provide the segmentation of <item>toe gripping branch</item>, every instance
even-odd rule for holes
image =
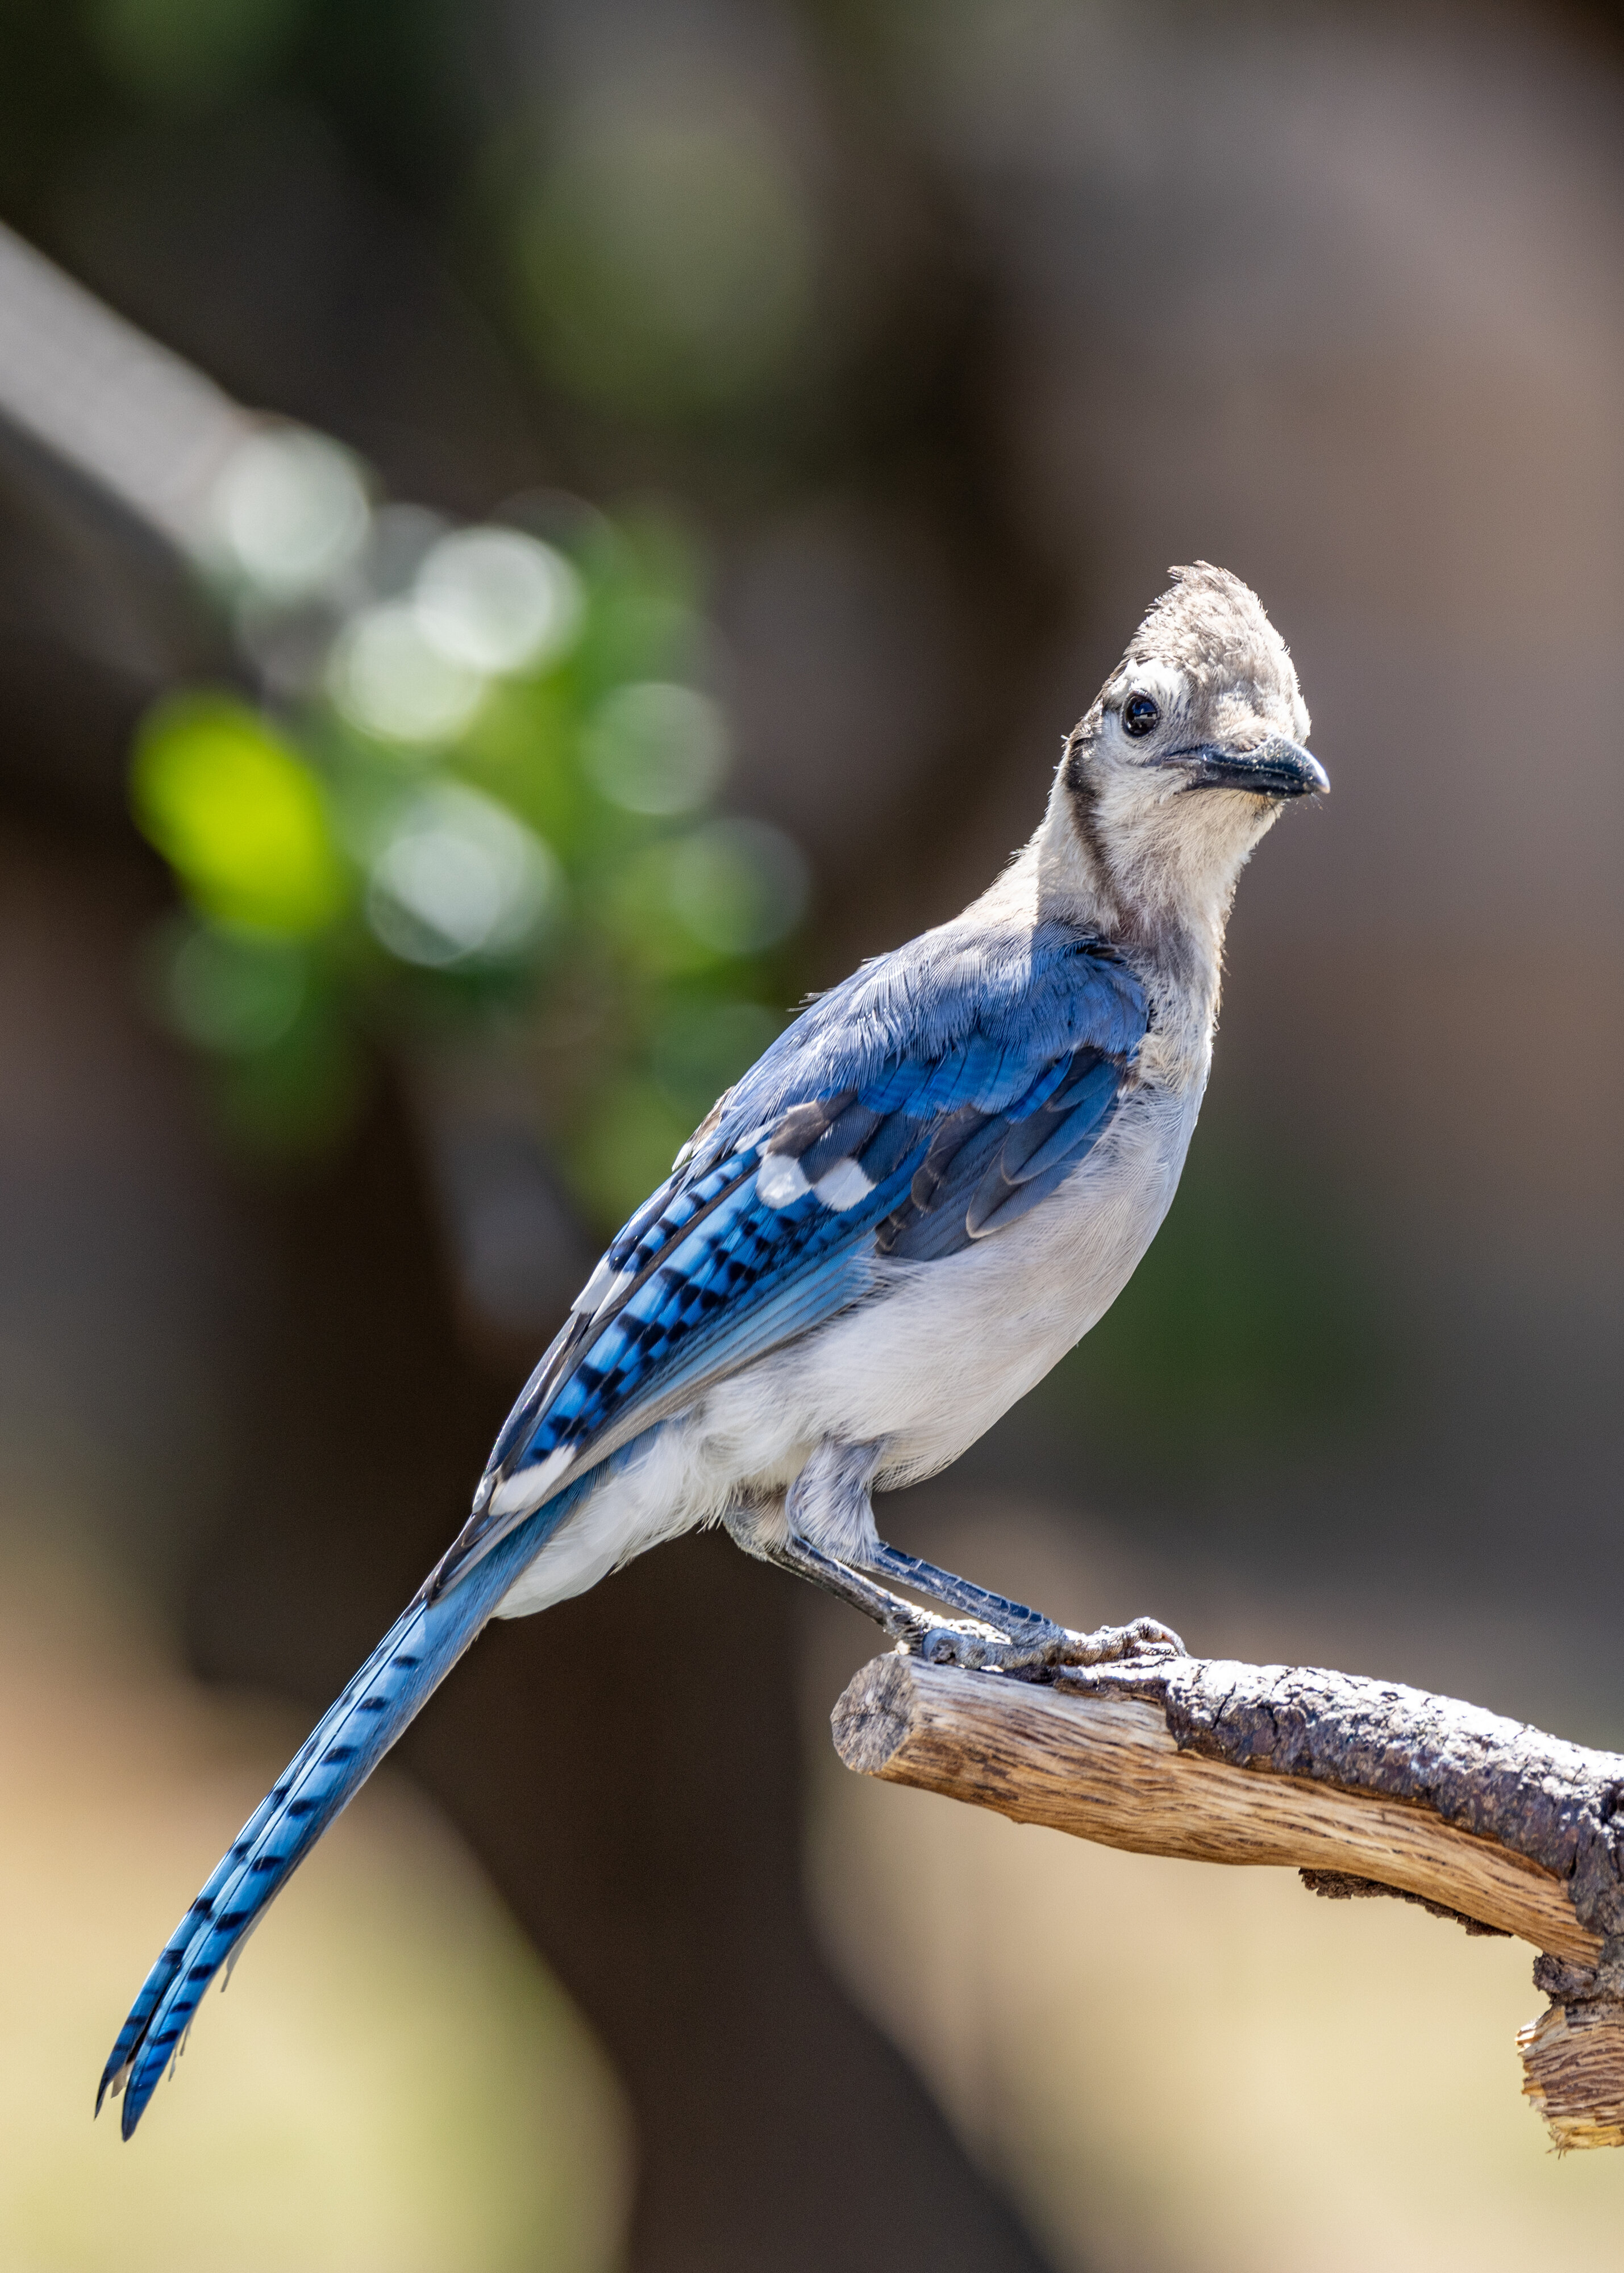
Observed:
[[[1089,1632],[1067,1629],[1046,1619],[1037,1621],[1035,1629],[1018,1629],[1014,1634],[999,1635],[969,1620],[927,1625],[916,1641],[905,1640],[902,1645],[930,1664],[999,1672],[1029,1681],[1049,1681],[1059,1669],[1088,1668],[1132,1660],[1155,1660],[1187,1655],[1183,1641],[1174,1631],[1156,1618],[1142,1616],[1121,1625],[1105,1625]]]

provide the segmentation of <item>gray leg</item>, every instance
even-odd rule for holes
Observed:
[[[1038,1671],[1056,1664],[1093,1664],[1140,1654],[1185,1653],[1178,1635],[1149,1617],[1085,1634],[1073,1632],[1041,1614],[879,1541],[874,1527],[869,1490],[885,1450],[882,1443],[846,1445],[830,1439],[816,1447],[782,1504],[739,1508],[726,1519],[729,1531],[746,1550],[808,1579],[873,1618],[887,1633],[933,1662],[978,1666],[1013,1673]],[[888,1579],[968,1616],[960,1619],[937,1620],[879,1581]]]
[[[724,1518],[725,1527],[737,1543],[759,1559],[794,1573],[873,1619],[893,1639],[917,1650],[939,1632],[938,1623],[912,1603],[787,1530],[779,1512],[745,1507]],[[959,1638],[969,1645],[999,1639],[990,1629],[966,1625]]]
[[[940,1626],[940,1622],[875,1580],[874,1534],[868,1489],[882,1449],[879,1444],[847,1445],[828,1439],[816,1448],[782,1503],[740,1504],[723,1519],[730,1534],[747,1552],[804,1578],[875,1620],[887,1634],[917,1650]],[[967,1646],[999,1641],[1002,1630],[968,1623],[956,1638]]]
[[[864,1566],[988,1624],[1008,1639],[1034,1637],[1063,1631],[1038,1612],[989,1591],[947,1571],[878,1540]]]
[[[1051,1665],[1094,1663],[1145,1652],[1184,1653],[1179,1638],[1158,1622],[1146,1618],[1087,1634],[1073,1633],[1048,1617],[881,1541],[875,1531],[869,1491],[886,1450],[882,1443],[848,1447],[828,1443],[819,1447],[790,1494],[785,1515],[793,1537],[813,1540],[842,1564],[902,1585],[967,1615],[969,1621],[933,1623],[917,1645],[930,1661],[984,1666],[1013,1672],[1038,1670]]]
[[[1107,1626],[1085,1634],[1068,1630],[1042,1614],[879,1541],[864,1565],[989,1624],[1007,1641],[979,1655],[967,1654],[949,1632],[928,1635],[922,1653],[932,1662],[983,1664],[1008,1671],[1022,1671],[1059,1664],[1089,1664],[1147,1654],[1187,1654],[1179,1636],[1159,1621],[1142,1617],[1121,1627]]]
[[[765,1560],[806,1579],[872,1618],[893,1639],[917,1647],[924,1639],[929,1622],[912,1603],[792,1535],[752,1549]]]

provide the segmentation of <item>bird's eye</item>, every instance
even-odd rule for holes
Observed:
[[[1160,708],[1154,699],[1142,692],[1131,696],[1125,704],[1121,714],[1125,730],[1130,737],[1140,738],[1149,732],[1158,723],[1161,716]]]

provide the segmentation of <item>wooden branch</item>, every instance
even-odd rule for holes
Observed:
[[[1534,1982],[1553,1999],[1544,2016],[1520,2033],[1525,2086],[1559,2148],[1624,2144],[1624,1757],[1579,1747],[1456,1700],[1334,1672],[1166,1656],[1058,1669],[1042,1684],[895,1654],[871,1662],[850,1682],[831,1716],[836,1752],[852,1770],[925,1789],[1119,1849],[1220,1863],[1297,1866],[1314,1891],[1333,1896],[1392,1893],[1456,1918],[1472,1932],[1517,1935],[1540,1951]]]

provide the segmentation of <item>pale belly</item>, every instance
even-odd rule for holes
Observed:
[[[574,1512],[503,1601],[500,1616],[523,1615],[585,1589],[659,1540],[717,1519],[742,1495],[765,1496],[786,1489],[819,1442],[887,1443],[877,1482],[894,1487],[934,1473],[958,1457],[1051,1368],[1101,1317],[1130,1278],[1171,1204],[1200,1101],[1150,1089],[1126,1101],[1105,1139],[1055,1195],[1008,1230],[937,1263],[876,1265],[874,1297],[714,1387],[694,1408],[655,1427],[609,1466],[601,1487]]]

